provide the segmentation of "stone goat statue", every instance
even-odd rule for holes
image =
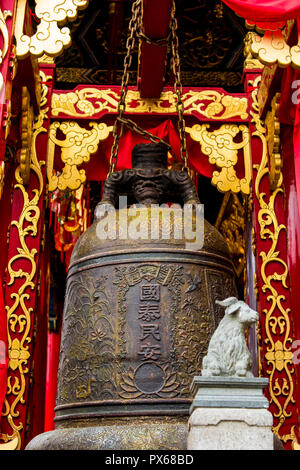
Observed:
[[[246,343],[245,334],[247,328],[258,320],[258,314],[244,302],[234,297],[230,297],[222,301],[215,302],[225,308],[225,314],[211,338],[208,349],[207,355],[203,358],[202,369],[202,376],[228,376],[253,377],[251,370],[252,364],[251,356]]]

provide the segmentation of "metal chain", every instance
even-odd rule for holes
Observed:
[[[177,33],[177,26],[176,11],[175,0],[174,0],[171,13],[171,37],[172,59],[172,65],[175,82],[174,85],[174,90],[177,97],[176,104],[176,108],[178,115],[178,126],[179,136],[181,144],[180,152],[183,163],[183,169],[186,169],[188,172],[188,155],[186,143],[185,124],[185,120],[183,116],[184,112],[184,106],[182,100],[182,93],[181,72],[180,68],[179,45]]]
[[[171,151],[171,146],[162,139],[157,136],[154,135],[138,126],[135,122],[127,118],[117,117],[117,120],[123,124],[124,124],[129,128],[135,132],[140,134],[146,138],[148,140],[149,140],[154,143],[158,143],[158,142],[164,145],[168,148],[169,151]]]
[[[138,37],[143,41],[150,45],[161,46],[167,45],[169,43],[170,35],[170,34],[164,38],[154,39],[150,38],[147,36],[141,31],[138,33]]]
[[[109,174],[115,171],[118,155],[119,141],[123,133],[124,125],[144,136],[148,140],[155,142],[159,142],[167,146],[169,152],[172,148],[163,140],[139,127],[135,122],[123,117],[126,107],[126,97],[128,89],[129,71],[132,61],[132,54],[137,36],[144,40],[142,29],[142,0],[136,0],[132,6],[132,17],[129,24],[129,34],[126,44],[126,55],[124,59],[124,67],[120,91],[120,98],[117,109],[118,115],[115,121],[113,129],[113,136],[114,140],[111,152]],[[177,21],[175,15],[175,0],[174,0],[171,15],[171,39],[173,66],[173,71],[175,79],[174,90],[177,96],[176,104],[176,108],[178,115],[178,128],[181,145],[181,158],[183,162],[183,169],[188,170],[187,161],[188,157],[185,134],[185,121],[183,117],[184,108],[183,103],[181,98],[182,94],[182,89],[180,69],[179,47],[177,33]]]

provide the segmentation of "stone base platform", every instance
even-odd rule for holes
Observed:
[[[269,402],[263,394],[264,389],[268,383],[268,379],[258,378],[218,377],[195,377],[192,386],[195,397],[190,410],[191,415],[188,424],[187,450],[274,450],[274,439],[272,430],[273,416],[268,410]]]

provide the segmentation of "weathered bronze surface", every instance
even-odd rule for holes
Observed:
[[[201,250],[185,249],[185,239],[154,240],[100,239],[97,235],[97,219],[79,239],[74,249],[68,275],[60,357],[57,397],[55,413],[56,430],[43,441],[47,448],[87,448],[110,449],[154,448],[184,449],[186,445],[186,425],[191,402],[190,385],[194,376],[200,374],[202,358],[206,353],[210,338],[223,314],[214,301],[236,294],[233,268],[225,241],[216,229],[204,221],[204,245]],[[183,201],[198,202],[197,194],[187,173],[166,170],[166,153],[157,159],[145,157],[141,164],[139,155],[137,164],[133,157],[133,169],[113,174],[107,180],[102,202],[116,205],[116,197],[121,187],[128,192],[132,191],[135,202],[161,203],[165,196],[164,187],[181,189]],[[118,210],[119,217],[135,218],[126,207]],[[150,209],[147,205],[140,211],[140,220],[146,220]],[[141,437],[141,428],[146,436],[153,431],[153,439],[146,443]],[[72,444],[61,437],[69,428]],[[99,439],[95,437],[100,432],[107,437]],[[89,426],[91,431],[89,438],[81,436],[87,436]],[[158,144],[158,154],[163,148]],[[43,447],[39,438],[38,448]]]

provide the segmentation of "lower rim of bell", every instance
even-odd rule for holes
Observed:
[[[139,416],[157,417],[164,416],[188,416],[191,403],[191,400],[183,399],[176,399],[171,402],[166,400],[151,402],[147,400],[136,400],[133,402],[124,404],[124,402],[112,401],[111,403],[99,404],[99,402],[81,403],[75,403],[57,406],[55,409],[55,423],[62,422],[69,422],[70,420],[102,418],[112,417],[121,418],[132,417]]]
[[[76,424],[70,423],[66,426],[56,426],[55,430],[46,432],[35,437],[27,446],[26,450],[143,450],[186,450],[188,427],[188,416],[165,416],[155,417],[145,416],[143,417],[119,417],[115,418],[109,417],[96,420],[78,420]]]
[[[174,415],[172,416],[167,415],[153,416],[123,416],[91,417],[87,419],[83,417],[78,417],[71,420],[60,421],[55,423],[55,429],[77,428],[88,427],[105,427],[118,426],[122,427],[127,426],[143,425],[147,426],[149,424],[155,424],[159,425],[174,424],[174,425],[179,423],[186,424],[189,418],[189,415]]]

